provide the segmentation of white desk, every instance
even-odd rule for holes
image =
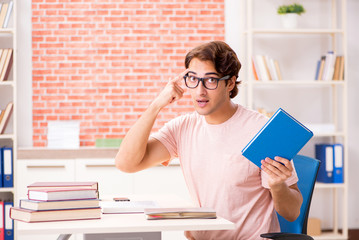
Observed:
[[[174,231],[199,230],[225,230],[234,229],[234,225],[233,223],[222,218],[212,219],[197,219],[167,220],[146,220],[144,213],[138,214],[102,214],[102,219],[90,220],[64,221],[51,222],[31,223],[17,222],[17,233],[26,235],[37,234],[76,234],[80,233],[85,234],[112,233],[132,233],[151,232]],[[166,200],[158,200],[160,199],[165,199],[161,197],[159,199],[151,198],[146,198],[155,200],[162,207],[173,207],[188,206],[188,204],[183,206],[183,202],[173,197],[166,197]],[[67,239],[66,236],[60,236],[59,239]],[[173,198],[178,200],[174,201],[173,202]],[[141,199],[140,197],[135,200]]]

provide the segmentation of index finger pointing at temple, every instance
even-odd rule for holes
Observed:
[[[189,69],[187,69],[181,73],[171,80],[174,82],[178,82],[182,80],[184,75],[188,73],[189,71]]]

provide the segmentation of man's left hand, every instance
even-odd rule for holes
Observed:
[[[261,165],[262,170],[266,172],[267,173],[269,177],[268,182],[269,186],[272,190],[276,188],[280,188],[291,175],[292,175],[293,169],[292,163],[287,159],[280,157],[276,156],[274,160],[267,157],[266,159],[261,161],[262,167]]]

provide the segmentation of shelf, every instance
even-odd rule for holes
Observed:
[[[280,80],[278,81],[252,81],[252,84],[255,86],[269,86],[267,85],[276,86],[281,86],[285,85],[286,86],[291,85],[295,86],[300,85],[322,86],[326,86],[337,85],[344,86],[346,82],[337,80],[330,81],[326,81],[306,80]],[[245,82],[243,83],[247,83],[249,82]]]
[[[13,192],[14,190],[14,188],[0,188],[0,192]]]
[[[319,236],[314,236],[312,237],[316,240],[343,240],[348,238],[342,234],[336,233],[338,234],[332,233],[325,233],[327,232],[323,233]]]
[[[314,136],[312,137],[336,137],[334,136],[339,137],[343,137],[345,136],[344,132],[340,132],[342,131],[338,132],[326,132],[328,133],[324,132],[314,132]]]
[[[342,183],[336,183],[338,184],[330,183],[321,183],[317,182],[315,185],[315,188],[322,189],[344,189],[345,187],[346,186]]]
[[[15,31],[11,28],[7,28],[3,29],[0,29],[0,33],[9,33],[13,34],[14,32]]]
[[[0,139],[14,139],[14,135],[12,134],[0,134]]]
[[[279,29],[281,28],[275,29],[266,29],[254,28],[256,29],[252,29],[251,32],[253,34],[342,34],[345,32],[341,29]],[[244,33],[248,34],[249,30]]]
[[[11,81],[7,80],[5,81],[0,82],[0,86],[14,86],[14,82],[10,80]]]

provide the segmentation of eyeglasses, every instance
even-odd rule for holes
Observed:
[[[188,76],[188,74],[187,73],[184,77],[183,76],[185,83],[188,88],[196,88],[199,84],[199,82],[202,82],[203,86],[207,89],[211,90],[215,90],[218,86],[218,82],[222,80],[226,80],[230,78],[230,75],[227,75],[221,78],[209,77],[205,78],[201,78],[193,76]]]

